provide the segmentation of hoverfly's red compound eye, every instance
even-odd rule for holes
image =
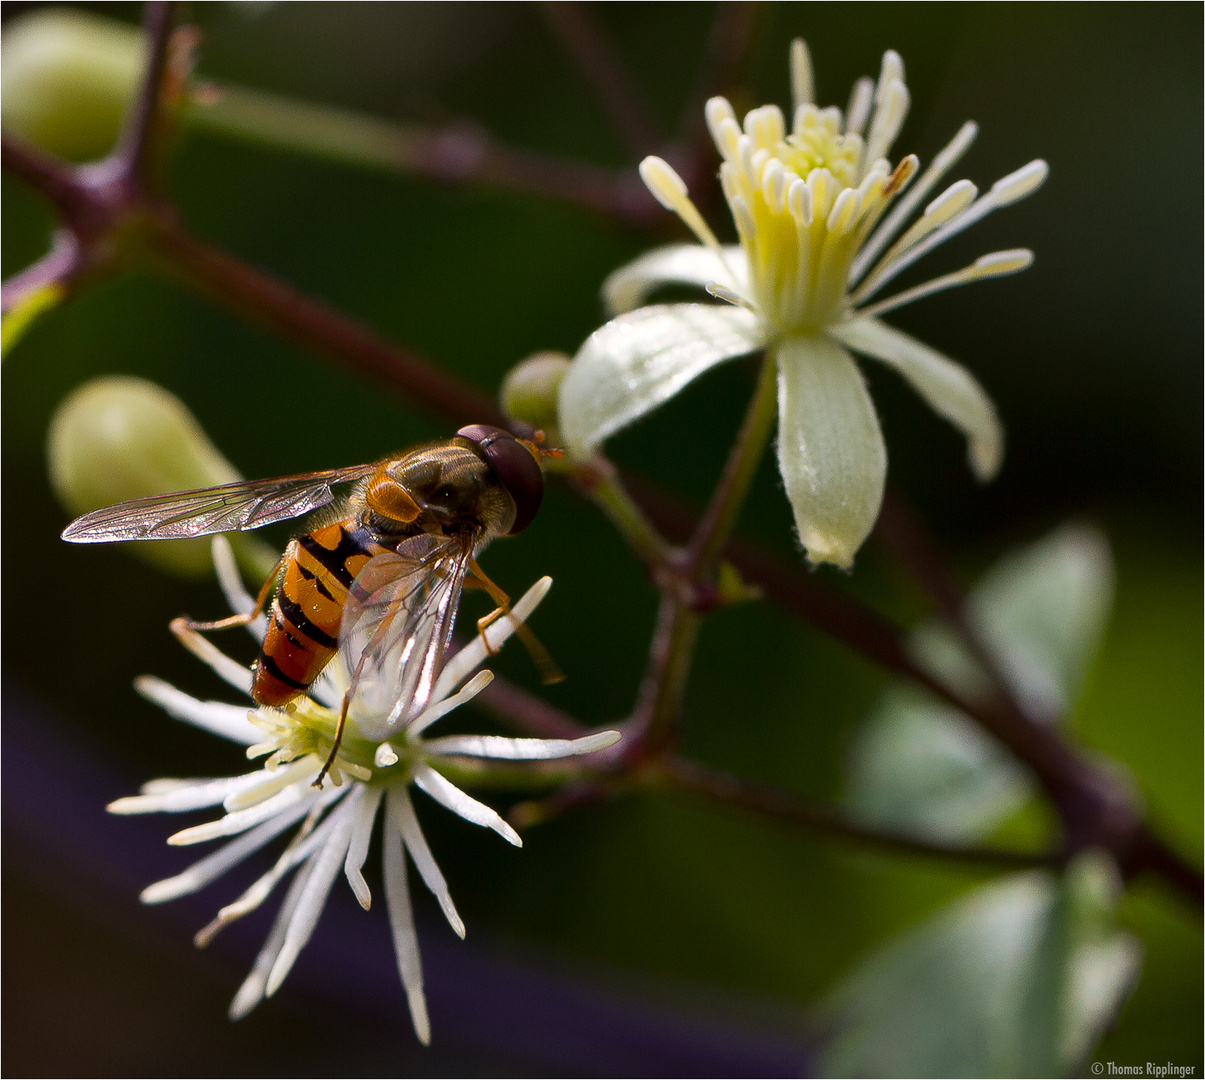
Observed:
[[[541,504],[544,488],[543,472],[534,452],[507,431],[489,425],[475,424],[460,429],[456,434],[473,442],[494,471],[499,481],[512,497],[516,507],[516,518],[508,533],[515,534],[529,526]]]

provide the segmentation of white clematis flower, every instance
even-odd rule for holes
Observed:
[[[1049,168],[1038,159],[996,182],[985,195],[964,179],[935,194],[938,184],[974,140],[977,125],[967,123],[920,177],[915,155],[893,164],[886,158],[907,114],[909,99],[899,55],[886,52],[879,81],[859,80],[846,111],[813,105],[811,62],[803,41],[795,40],[791,52],[794,109],[790,127],[777,105],[749,111],[741,126],[725,98],[707,102],[706,121],[723,160],[719,178],[737,229],[740,245],[721,246],[688,196],[685,184],[663,159],[648,157],[640,173],[657,200],[680,216],[702,243],[656,249],[611,275],[603,295],[614,318],[585,341],[560,389],[559,428],[571,455],[587,457],[604,439],[673,396],[692,380],[723,361],[765,348],[778,376],[778,460],[803,545],[810,560],[848,566],[878,517],[886,471],[886,453],[875,410],[850,350],[880,360],[902,374],[927,402],[968,437],[970,467],[983,482],[997,474],[1003,456],[1003,434],[993,405],[977,381],[961,366],[877,318],[903,304],[956,285],[1018,272],[1032,263],[1032,252],[1021,249],[986,254],[969,266],[881,300],[880,290],[919,258],[994,210],[1022,199],[1042,185]],[[674,304],[638,307],[656,287],[671,283],[696,285],[732,305]]]
[[[117,814],[189,811],[221,805],[224,817],[174,833],[167,842],[182,846],[230,836],[220,848],[173,877],[146,887],[140,899],[152,905],[197,892],[293,826],[299,826],[273,867],[197,934],[197,945],[204,945],[224,926],[258,907],[287,874],[296,871],[269,936],[230,1008],[231,1019],[239,1019],[278,989],[311,935],[340,870],[365,910],[372,896],[361,871],[378,811],[384,806],[383,853],[384,888],[397,962],[417,1036],[425,1044],[430,1038],[418,942],[413,921],[406,867],[407,853],[458,935],[466,931],[419,824],[409,791],[412,784],[467,821],[493,829],[517,847],[523,841],[501,816],[457,787],[441,772],[458,759],[529,761],[565,758],[605,749],[620,740],[619,732],[607,731],[572,740],[470,736],[425,737],[427,727],[489,685],[493,675],[478,669],[488,653],[481,634],[447,661],[428,708],[388,741],[368,739],[360,728],[380,719],[349,714],[338,758],[323,789],[312,786],[330,751],[348,675],[337,656],[305,695],[287,710],[200,701],[151,676],[137,680],[137,690],[175,717],[248,747],[247,756],[268,758],[261,770],[223,779],[151,781],[140,795],[117,800],[107,808]],[[251,672],[198,635],[177,627],[182,642],[237,689],[250,694]],[[545,576],[484,633],[492,655],[532,613],[552,583]],[[235,612],[252,610],[254,602],[242,586],[226,539],[214,540],[214,558],[222,584]],[[262,641],[265,625],[262,618],[250,629]]]

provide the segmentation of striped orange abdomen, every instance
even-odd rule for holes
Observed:
[[[280,586],[271,606],[269,626],[255,667],[252,695],[261,704],[277,706],[285,704],[307,689],[333,656],[336,649],[342,614],[351,584],[370,557],[388,549],[374,539],[370,532],[349,522],[338,522],[322,527],[294,541],[287,553]]]

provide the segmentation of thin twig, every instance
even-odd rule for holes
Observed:
[[[650,643],[648,665],[633,712],[634,738],[630,757],[633,761],[662,753],[671,744],[684,697],[700,623],[700,615],[670,586],[663,589],[655,632]]]
[[[592,13],[585,4],[566,0],[552,0],[541,5],[545,18],[567,52],[593,87],[602,106],[631,153],[637,160],[654,151],[661,141],[658,131],[626,66]]]
[[[716,489],[691,538],[686,563],[686,572],[694,581],[712,574],[715,564],[728,543],[766,447],[772,435],[777,417],[777,367],[772,355],[765,355],[762,360],[754,393]]]
[[[74,168],[29,144],[14,138],[6,133],[0,133],[0,166],[50,200],[68,222],[78,213],[84,201],[77,183]]]
[[[712,96],[729,93],[739,81],[749,53],[762,5],[754,0],[724,0],[718,4],[697,86],[684,107],[678,127],[678,140],[696,156],[711,152],[704,116],[704,104]]]
[[[162,88],[175,7],[171,0],[153,0],[144,7],[143,29],[147,47],[147,60],[137,94],[127,114],[113,158],[123,163],[130,177],[136,180],[146,180],[152,172]]]
[[[1012,868],[1060,865],[1066,859],[1060,852],[1036,853],[1013,852],[990,848],[950,845],[883,831],[851,820],[834,807],[764,785],[751,782],[679,757],[672,757],[663,762],[662,773],[678,787],[703,795],[722,804],[736,806],[768,817],[798,825],[864,846],[911,855],[923,855],[958,861]]]
[[[368,328],[198,238],[166,216],[158,219],[148,241],[166,269],[198,290],[303,347],[401,393],[415,403],[430,409],[458,425],[476,422],[505,427],[507,421],[494,401],[416,354],[384,340]]]
[[[546,155],[503,144],[474,122],[461,121],[437,127],[390,121],[330,105],[301,101],[248,87],[205,82],[181,117],[191,128],[286,151],[310,155],[345,164],[422,177],[444,183],[473,183],[574,205],[630,225],[644,226],[660,219],[662,214],[633,171],[618,172],[582,162]]]
[[[33,292],[53,283],[67,284],[80,269],[80,254],[78,245],[71,233],[65,229],[58,229],[55,234],[51,249],[41,258],[4,282],[0,294],[0,311],[7,313],[18,305]]]

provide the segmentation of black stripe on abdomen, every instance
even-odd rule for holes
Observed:
[[[283,672],[273,657],[261,650],[258,661],[261,667],[270,675],[283,684],[299,691],[307,690],[310,684],[298,681]]]
[[[316,644],[326,649],[333,650],[337,647],[337,639],[331,636],[312,622],[300,605],[290,599],[282,592],[277,598],[281,613],[293,627],[308,637]]]
[[[346,567],[347,560],[358,555],[371,555],[346,529],[340,526],[340,541],[334,549],[324,547],[308,534],[299,538],[299,544],[347,590],[351,587],[354,577]]]

